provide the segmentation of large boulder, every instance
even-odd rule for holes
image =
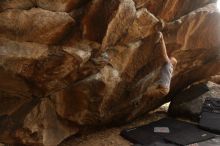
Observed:
[[[130,91],[127,90],[136,84],[140,80],[134,81],[135,77],[138,73],[138,71],[151,61],[154,57],[158,56],[157,65],[153,64],[150,66],[156,70],[148,76],[147,73],[151,71],[147,71],[142,75],[140,75],[139,79],[146,78],[144,82],[140,86],[146,86],[144,90],[137,92],[137,95],[142,97],[144,93],[147,89],[152,91],[152,96],[154,96],[154,88],[148,85],[157,81],[161,78],[161,71],[165,63],[169,63],[169,58],[167,57],[165,45],[163,38],[161,33],[150,36],[152,37],[147,39],[143,42],[137,42],[132,45],[131,43],[129,47],[117,46],[110,49],[102,55],[106,57],[105,63],[98,73],[91,75],[77,83],[70,86],[54,94],[54,98],[56,99],[56,103],[57,111],[62,117],[77,123],[81,125],[87,125],[106,124],[110,122],[115,119],[118,120],[115,117],[121,118],[122,116],[126,116],[127,118],[134,108],[136,102],[136,96],[130,95]],[[153,108],[157,107],[156,101],[155,104],[151,107],[141,108],[139,112],[134,113],[133,119],[140,112],[147,111]],[[169,87],[171,76],[168,80],[168,86],[167,84],[168,91],[161,95],[161,98],[167,94],[169,90]],[[151,99],[146,96],[144,100]],[[139,89],[134,88],[134,92]],[[101,60],[96,60],[99,62]],[[146,105],[148,103],[146,100]]]
[[[219,53],[220,41],[220,16],[215,3],[211,0],[180,1],[160,0],[93,0],[89,1],[69,0],[46,1],[40,0],[2,0],[0,4],[0,126],[0,142],[9,143],[20,143],[32,145],[56,145],[69,136],[87,126],[96,126],[122,123],[130,121],[138,116],[155,109],[164,103],[170,101],[176,94],[195,82],[209,78],[219,73],[220,57]]]

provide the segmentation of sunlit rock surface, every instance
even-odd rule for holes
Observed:
[[[53,146],[58,144],[68,137],[77,133],[85,126],[96,126],[123,123],[132,120],[142,114],[155,109],[172,98],[179,92],[195,82],[209,79],[217,82],[220,70],[220,16],[214,0],[174,0],[76,0],[58,1],[28,0],[2,0],[0,4],[0,123],[0,142],[9,144],[20,143],[31,145],[38,145]]]

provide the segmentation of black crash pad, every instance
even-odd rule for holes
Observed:
[[[163,144],[169,144],[168,141],[170,141],[179,145],[185,145],[199,142],[207,140],[215,137],[215,135],[205,131],[198,128],[198,126],[190,123],[177,120],[170,118],[165,118],[158,121],[150,123],[150,124],[134,128],[128,129],[126,129],[121,132],[121,136],[130,141],[133,143],[136,143],[144,145],[151,145],[155,143],[156,142]],[[155,128],[159,128],[158,127],[164,128],[164,127],[169,129],[169,133],[155,133]],[[184,138],[184,142],[182,139],[180,138]]]

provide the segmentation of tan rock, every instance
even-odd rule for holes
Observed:
[[[201,48],[200,43],[196,44],[195,42],[199,42],[202,37],[200,29],[208,26],[210,21],[203,21],[206,16],[211,15],[213,20],[217,14],[212,4],[193,12],[177,21],[167,24],[164,31],[165,35],[165,42],[161,34],[157,37],[152,35],[143,40],[142,42],[129,44],[127,48],[122,46],[110,47],[103,55],[107,57],[106,63],[112,66],[106,65],[98,72],[77,83],[70,86],[66,89],[55,94],[57,109],[58,113],[63,117],[82,125],[88,124],[107,123],[113,119],[126,119],[124,118],[132,119],[141,114],[156,108],[169,99],[166,96],[170,90],[171,95],[177,91],[194,82],[205,78],[218,72],[217,67],[219,64],[219,59],[217,46],[220,41],[219,40],[213,41],[201,42],[203,46],[206,46],[210,48]],[[168,56],[173,56],[179,61],[172,76],[172,65],[169,60]],[[197,20],[201,20],[193,28],[189,24]],[[204,28],[207,35],[212,35],[213,31]],[[179,41],[178,38],[185,39],[191,38],[193,40],[185,41]],[[160,81],[165,82],[166,87],[157,83]],[[135,103],[140,100],[141,106],[136,107]],[[130,117],[126,116],[135,108]],[[201,37],[195,37],[194,42],[192,36],[194,35],[201,36]],[[174,49],[169,46],[180,46]],[[213,29],[218,27],[217,22]],[[140,52],[136,55],[137,51],[137,47]],[[169,47],[171,48],[166,48],[165,43]],[[191,32],[190,35],[185,32]],[[71,108],[73,104],[75,108]],[[193,48],[188,47],[193,45]],[[171,87],[169,86],[171,81]]]
[[[132,110],[128,118],[128,120],[130,120],[150,110],[154,109],[163,102],[165,102],[166,98],[163,98],[169,93],[170,89],[171,80],[172,78],[174,69],[177,63],[175,58],[171,58],[175,60],[170,60],[167,54],[166,49],[165,43],[163,37],[161,33],[159,33],[158,40],[156,40],[154,50],[151,50],[151,55],[148,56],[152,56],[157,55],[153,58],[160,58],[153,63],[151,62],[148,63],[149,66],[142,68],[141,73],[137,74],[135,81],[132,86],[130,93],[131,99],[130,103],[134,105],[135,105],[136,109]],[[155,104],[151,104],[151,101],[155,102],[153,103]],[[149,67],[150,65],[151,70],[150,72]],[[157,52],[158,54],[155,53]]]
[[[183,17],[182,18],[167,24],[167,25],[164,32],[166,44],[169,45],[175,43],[176,43],[177,47],[177,49],[181,49],[183,50],[197,48],[208,48],[206,49],[217,47],[220,45],[219,40],[219,35],[218,31],[219,23],[220,20],[218,19],[219,15],[218,11],[216,7],[216,4],[210,4],[205,7],[196,10]],[[212,25],[212,28],[208,27],[208,26]],[[176,47],[171,49],[176,50]]]
[[[28,86],[24,88],[31,88],[35,94],[43,96],[42,94],[48,94],[56,90],[61,89],[68,85],[69,81],[68,80],[69,75],[77,72],[80,66],[86,62],[90,58],[91,54],[91,50],[87,49],[87,50],[71,47],[57,46],[50,46],[34,43],[20,42],[12,41],[5,39],[0,39],[0,53],[1,57],[0,62],[0,66],[6,71],[12,74],[11,77],[9,75],[8,80],[2,72],[2,80],[5,80],[9,82],[9,85],[5,84],[1,85],[3,90],[4,88],[11,92],[16,89],[15,93],[18,94],[21,92],[26,93],[23,91],[17,91],[17,88],[12,84],[13,74],[20,76],[16,78],[22,77],[21,81],[19,81],[21,85],[18,87]],[[26,84],[25,79],[32,83]],[[22,86],[22,82],[24,82]],[[70,81],[71,82],[75,80]]]
[[[0,129],[3,133],[0,137],[0,141],[10,143],[21,142],[27,144],[42,144],[52,146],[56,145],[64,139],[78,131],[75,127],[69,126],[68,122],[63,121],[59,121],[55,111],[53,110],[52,105],[47,99],[43,100],[41,104],[33,99],[38,99],[49,95],[49,93],[65,87],[68,82],[64,80],[70,74],[77,71],[78,68],[89,59],[91,55],[91,51],[72,47],[52,46],[43,45],[35,43],[10,41],[12,40],[0,38],[0,67],[1,65],[0,79],[1,83],[0,88],[0,102],[3,104],[0,109]],[[25,123],[19,123],[26,117]],[[14,141],[19,138],[22,141]],[[7,122],[9,126],[4,126]],[[45,129],[42,129],[42,124]],[[40,123],[41,120],[44,123]]]
[[[116,44],[122,36],[124,34],[125,34],[128,28],[132,23],[134,21],[135,17],[136,10],[134,4],[132,0],[121,0],[117,11],[115,15],[108,25],[105,36],[103,39],[102,44],[102,50],[105,50],[107,47],[116,45]]]
[[[90,0],[87,0],[60,0],[52,1],[50,0],[37,0],[36,3],[38,7],[48,10],[53,11],[68,12],[75,8],[77,8],[83,4],[84,4]]]
[[[13,41],[12,41],[5,39],[0,39],[0,51],[1,57],[0,61],[1,71],[2,69],[0,77],[4,83],[5,84],[1,84],[1,90],[11,93],[20,95],[25,96],[31,96],[32,93],[27,94],[29,93],[27,92],[31,92],[31,90],[29,86],[22,77],[27,77],[25,78],[31,77],[34,71],[35,59],[39,59],[39,58],[47,55],[47,49],[45,45],[40,45],[32,43],[20,43]]]
[[[161,10],[157,15],[159,17],[165,20],[165,21],[169,21],[174,20],[181,17],[182,16],[196,9],[204,6],[210,3],[213,3],[217,1],[215,0],[193,0],[195,1],[187,0],[183,0],[185,1],[179,0],[165,0],[164,5],[163,3],[163,8]]]
[[[108,64],[103,67],[99,72],[95,74],[90,76],[83,80],[72,85],[65,89],[54,94],[54,98],[56,99],[56,105],[58,114],[62,117],[77,123],[81,125],[89,124],[98,124],[109,123],[116,116],[128,115],[134,107],[134,97],[130,97],[124,98],[130,93],[126,93],[126,91],[129,87],[138,71],[143,68],[147,64],[151,62],[147,62],[155,57],[155,55],[162,58],[158,60],[157,67],[160,67],[164,65],[168,58],[165,51],[163,39],[161,33],[153,35],[150,39],[145,39],[144,43],[138,42],[129,45],[129,47],[115,46],[117,47],[110,48],[103,55],[107,57]],[[153,51],[155,44],[159,40],[157,47],[158,48],[157,53]],[[160,74],[159,73],[150,77],[151,80],[155,80]],[[151,109],[146,108],[144,111],[147,111]],[[123,114],[119,112],[123,110]],[[121,115],[117,115],[120,113]]]
[[[53,104],[49,98],[41,99],[35,97],[31,99],[24,104],[15,112],[10,115],[6,116],[1,116],[0,121],[0,125],[1,123],[0,129],[2,133],[0,137],[0,141],[11,144],[15,143],[20,144],[22,143],[26,145],[38,145],[53,146],[58,145],[61,141],[70,136],[78,132],[78,128],[74,124],[64,120],[60,119],[57,115]]]
[[[89,0],[56,0],[57,1],[51,0],[8,0],[6,1],[0,1],[0,12],[9,9],[22,9],[27,10],[34,7],[38,7],[43,9],[51,11],[68,12],[72,10],[74,8],[76,8],[80,6]]]
[[[138,10],[136,14],[136,18],[131,26],[130,25],[126,36],[122,41],[122,42],[126,44],[127,43],[136,41],[147,37],[153,33],[157,32],[156,31],[156,26],[159,22],[159,20],[146,9],[145,8],[141,8],[143,9]]]
[[[93,41],[95,41],[101,43],[104,37],[109,23],[115,15],[115,14],[120,3],[120,1],[118,0],[107,0],[109,1],[103,0],[95,0],[93,1],[92,1],[82,21],[83,34],[83,38],[86,39]]]
[[[157,17],[169,22],[181,17],[181,16],[185,15],[190,12],[196,9],[204,6],[210,3],[213,3],[217,1],[215,0],[192,0],[194,1],[188,0],[134,0],[135,4],[136,2],[136,6],[139,10],[139,8],[146,8]]]
[[[79,127],[120,123],[131,120],[142,114],[155,109],[164,103],[169,101],[176,93],[194,83],[218,74],[220,70],[220,59],[219,55],[220,37],[219,29],[220,19],[215,4],[206,5],[213,0],[197,0],[193,1],[187,0],[183,1],[179,0],[174,1],[168,0],[127,0],[94,0],[89,3],[85,1],[31,1],[24,1],[9,0],[0,2],[0,38],[0,104],[0,120],[0,142],[7,143],[23,143],[27,145],[56,145],[69,136],[78,132]],[[70,13],[53,11],[70,11]]]
[[[34,7],[34,2],[31,0],[8,0],[10,1],[6,0],[8,1],[3,0],[5,1],[0,1],[0,12],[4,11],[8,9],[24,9],[26,10],[31,8]]]
[[[41,143],[46,146],[56,146],[66,138],[78,132],[77,128],[73,126],[72,127],[67,124],[67,123],[60,121],[58,116],[56,114],[53,103],[48,99],[42,99],[41,103],[37,106],[33,108],[33,109],[25,118],[23,128],[30,131],[30,135],[29,136],[31,137],[31,134],[36,134],[38,138],[37,141],[31,141],[30,142],[31,138],[23,137],[22,136],[24,135],[18,135],[18,136],[25,144],[29,144],[33,143],[33,144],[37,143],[41,144]],[[27,136],[28,136],[28,134],[23,134]]]
[[[34,9],[26,10],[20,10],[14,9],[5,11],[0,13],[0,37],[4,37],[13,40],[20,41],[37,42],[43,44],[57,44],[65,35],[70,28],[74,24],[74,20],[66,13],[62,12],[53,12],[37,8],[32,8]]]
[[[165,0],[155,0],[157,1],[153,0],[134,0],[136,8],[139,9],[143,8],[147,8],[149,12],[150,11],[152,14],[156,15],[160,12],[163,7],[163,2],[164,4]]]
[[[209,80],[215,83],[220,84],[220,75],[218,74],[219,75],[212,76]]]
[[[177,58],[179,64],[176,68],[172,85],[172,90],[178,91],[179,90],[194,82],[216,74],[219,72],[219,51],[218,46],[220,46],[219,33],[218,34],[219,22],[219,14],[217,11],[215,4],[210,4],[205,7],[192,12],[188,15],[183,17],[180,19],[175,21],[168,24],[167,25],[164,32],[166,45],[169,46],[168,53],[169,54]],[[180,74],[182,78],[178,77]]]
[[[129,26],[133,21],[135,17],[135,12],[136,12],[134,4],[132,0],[118,0],[114,1],[112,0],[108,1],[100,0],[94,0],[91,4],[87,14],[85,16],[82,22],[83,30],[83,37],[86,39],[99,42],[100,43],[102,43],[102,50],[104,50],[109,46],[115,45],[116,43],[120,38],[125,33]]]

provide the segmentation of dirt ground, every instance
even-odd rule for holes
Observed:
[[[94,131],[89,134],[87,134],[83,136],[73,137],[69,138],[60,144],[59,146],[132,146],[132,143],[130,143],[119,135],[121,130],[134,127],[139,126],[150,123],[150,122],[158,120],[166,116],[166,112],[167,110],[168,104],[165,105],[153,112],[149,114],[145,115],[130,123],[126,125],[119,127],[105,128],[99,129],[101,130]]]

